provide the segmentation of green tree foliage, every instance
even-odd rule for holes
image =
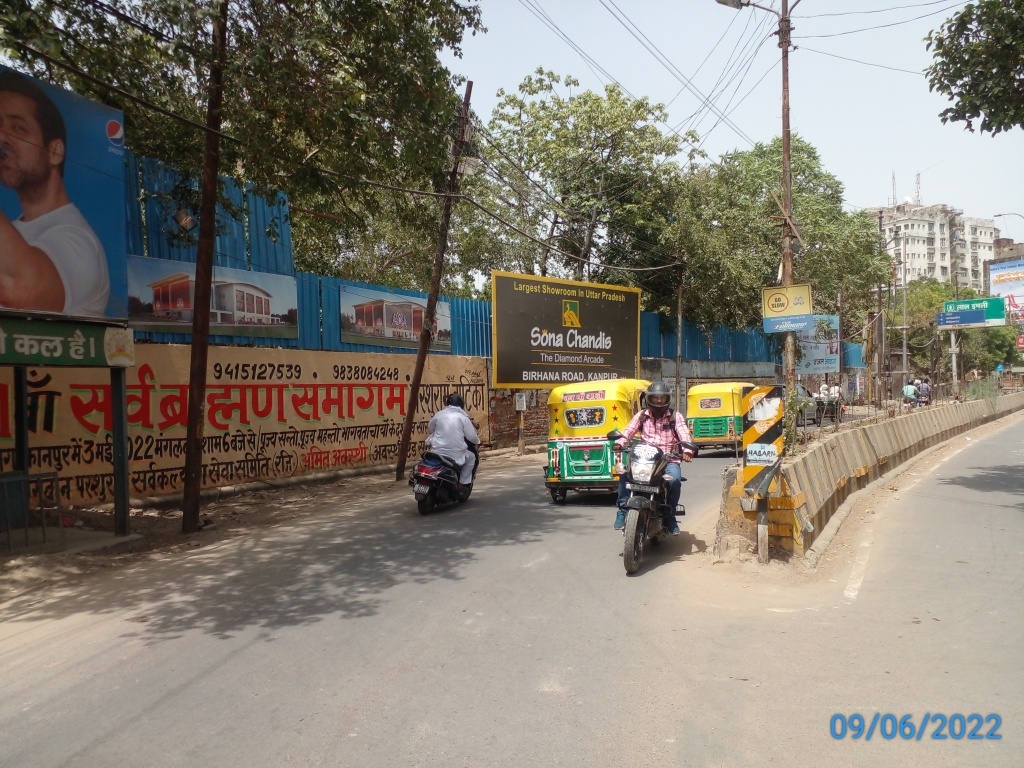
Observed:
[[[263,0],[235,0],[230,6],[223,132],[239,141],[222,141],[221,172],[255,185],[258,190],[285,189],[295,206],[327,213],[336,219],[297,219],[294,229],[298,267],[344,274],[344,256],[353,256],[360,265],[354,271],[381,274],[410,240],[426,237],[423,207],[406,197],[360,183],[359,178],[432,190],[442,183],[450,130],[458,104],[454,78],[438,59],[440,49],[458,51],[464,32],[481,30],[478,7],[453,0],[298,0],[282,3]],[[105,0],[6,0],[0,7],[0,47],[25,71],[125,111],[127,143],[136,153],[162,159],[194,179],[201,165],[202,132],[187,124],[161,116],[105,87],[53,64],[35,50],[198,123],[204,122],[210,53],[210,18],[218,6],[217,0]],[[374,219],[379,213],[391,223],[383,228]]]
[[[684,264],[674,277],[641,278],[653,304],[674,315],[678,280],[684,285],[684,316],[707,327],[721,323],[730,326],[761,325],[761,287],[777,284],[782,254],[780,220],[782,164],[781,139],[757,145],[752,150],[729,153],[707,166],[692,165],[683,176],[673,211],[674,219],[663,235],[666,249]],[[877,225],[868,214],[843,211],[843,184],[823,168],[817,150],[799,136],[792,137],[793,210],[805,244],[794,257],[794,282],[812,284],[815,312],[837,314],[841,295],[844,329],[862,327],[864,311],[870,306],[872,286],[888,278],[888,257],[880,252]]]
[[[947,95],[954,104],[939,114],[943,122],[954,121],[965,122],[968,129],[974,131],[974,122],[980,119],[980,130],[994,134],[1024,125],[1024,0],[978,0],[968,4],[928,37],[928,48],[934,52],[934,62],[927,71],[931,89]]]
[[[908,349],[911,369],[918,377],[931,373],[934,358],[935,370],[941,380],[948,382],[951,378],[951,361],[948,332],[937,333],[935,326],[936,315],[943,310],[944,302],[958,298],[962,300],[975,298],[979,295],[971,288],[960,288],[957,294],[951,283],[941,283],[932,277],[922,277],[908,283],[907,300]],[[1009,325],[1002,327],[971,329],[959,331],[961,354],[957,364],[965,371],[977,370],[982,375],[989,375],[1000,363],[1007,367],[1021,364],[1022,358],[1016,347],[1017,327]],[[897,353],[902,349],[902,333],[898,328],[902,323],[902,293],[895,291],[886,310],[887,341],[892,352]]]
[[[616,279],[613,272],[601,267],[661,249],[658,230],[667,222],[679,166],[670,161],[693,136],[664,135],[655,123],[667,118],[662,106],[628,98],[617,86],[607,86],[603,95],[591,91],[575,92],[579,82],[540,69],[521,83],[516,93],[498,92],[501,99],[486,127],[482,127],[475,143],[482,162],[482,171],[464,181],[464,192],[517,227],[571,257],[565,257],[509,229],[475,208],[460,203],[453,241],[464,268],[488,272],[491,268],[600,280]]]

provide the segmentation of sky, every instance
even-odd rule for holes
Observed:
[[[927,79],[920,73],[931,61],[923,38],[965,3],[922,0],[801,0],[793,13],[795,51],[790,54],[791,128],[817,147],[825,168],[844,182],[848,208],[885,206],[893,196],[893,173],[899,202],[915,195],[915,174],[921,173],[921,199],[924,204],[948,203],[970,216],[987,218],[1007,211],[1024,214],[1024,185],[1019,182],[1024,163],[1024,129],[996,135],[966,132],[963,122],[943,124],[938,115],[948,104],[945,97],[929,91]],[[461,60],[446,52],[442,59],[451,70],[473,81],[472,109],[486,120],[498,102],[498,89],[512,90],[538,67],[578,78],[582,87],[600,91],[613,77],[633,95],[668,105],[669,125],[696,128],[710,157],[770,140],[781,133],[781,73],[775,15],[750,7],[738,11],[709,0],[480,0],[485,33],[465,38]],[[636,40],[608,9],[620,11],[668,60],[666,67]],[[1024,241],[1024,217],[1005,217],[995,220],[1003,235]],[[593,60],[590,65],[528,8],[542,13]],[[706,100],[685,89],[673,67],[728,117],[724,121],[706,107]],[[839,35],[881,25],[893,26]]]

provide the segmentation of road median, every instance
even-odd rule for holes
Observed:
[[[769,492],[768,530],[770,547],[790,557],[803,558],[822,535],[839,508],[849,496],[928,449],[962,433],[1024,408],[1024,393],[1014,393],[991,400],[985,399],[932,407],[870,425],[856,427],[831,435],[800,455],[784,460],[779,478],[773,482]],[[722,501],[716,533],[715,554],[718,559],[729,560],[741,554],[757,551],[757,513],[742,510],[741,499],[745,496],[741,475],[735,467],[724,473]]]

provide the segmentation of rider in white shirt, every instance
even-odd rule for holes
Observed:
[[[476,461],[476,456],[466,444],[479,445],[481,441],[470,418],[464,408],[464,400],[459,394],[451,394],[445,399],[446,407],[434,415],[427,426],[429,434],[425,442],[431,451],[448,458],[461,465],[459,485],[468,485],[472,483],[473,471]]]

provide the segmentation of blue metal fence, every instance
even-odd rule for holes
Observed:
[[[210,336],[211,343],[284,347],[345,352],[415,353],[417,348],[344,342],[341,333],[341,294],[381,292],[424,299],[427,293],[298,272],[294,268],[291,228],[287,196],[279,193],[271,203],[229,178],[221,178],[223,195],[230,201],[230,211],[218,204],[215,266],[296,276],[299,339],[223,336]],[[128,212],[128,241],[130,254],[195,263],[196,244],[176,235],[184,231],[174,219],[178,209],[182,176],[158,161],[147,158],[137,159],[129,153],[125,202]],[[683,322],[683,357],[687,359],[743,362],[778,361],[760,328],[732,331],[721,326],[706,335],[696,326]],[[491,357],[491,303],[442,295],[438,314],[450,311],[451,355]],[[663,319],[655,313],[641,313],[641,357],[676,357],[676,332],[662,331]],[[192,334],[136,333],[136,339],[157,342],[189,343]]]

